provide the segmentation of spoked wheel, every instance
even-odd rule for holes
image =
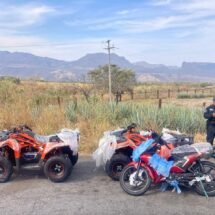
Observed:
[[[55,182],[61,182],[65,180],[70,174],[72,169],[72,165],[70,160],[65,158],[61,156],[55,156],[48,159],[44,166],[44,171],[45,175],[52,181]]]
[[[132,165],[128,165],[130,166],[126,166],[121,173],[120,178],[120,184],[123,190],[127,193],[131,195],[136,196],[143,195],[149,188],[151,184],[151,179],[149,175],[147,170],[141,167],[137,176],[137,169]]]
[[[201,164],[196,166],[195,171],[197,171],[203,175],[201,176],[205,176],[206,180],[203,180],[202,183],[198,182],[196,183],[195,190],[198,194],[205,196],[205,192],[206,192],[208,196],[215,196],[215,164],[211,162],[207,161],[202,161]]]

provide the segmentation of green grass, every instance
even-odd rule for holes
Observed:
[[[76,109],[73,108],[74,105],[72,103],[67,107],[66,111],[66,115],[71,122],[75,119],[83,120],[92,121],[99,123],[107,122],[112,126],[125,126],[132,122],[136,122],[142,129],[151,128],[160,131],[163,127],[167,127],[173,129],[179,129],[180,131],[192,134],[197,133],[203,133],[205,130],[205,123],[202,114],[202,110],[198,108],[194,108],[190,109],[186,107],[179,107],[172,105],[165,105],[160,109],[154,105],[135,104],[129,103],[123,103],[116,105],[115,104],[111,105],[106,102],[89,103],[83,102],[79,102]]]
[[[212,96],[209,94],[180,94],[176,97],[179,99],[194,99],[207,98]]]

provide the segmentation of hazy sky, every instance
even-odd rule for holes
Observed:
[[[170,65],[180,65],[182,61],[215,62],[215,0],[105,0],[39,0],[35,1],[23,0],[0,0],[0,50],[17,51],[22,51],[29,52],[34,54],[68,60],[74,60],[88,53],[100,52],[104,52],[104,40],[111,39],[116,47],[115,53],[124,56],[133,62],[143,60],[152,63],[162,63]]]

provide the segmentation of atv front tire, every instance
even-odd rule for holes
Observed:
[[[119,181],[120,176],[121,172],[123,169],[131,160],[128,156],[120,153],[118,154],[114,154],[111,159],[107,161],[105,166],[105,170],[109,177],[113,179],[114,180]]]
[[[46,162],[44,166],[44,173],[48,179],[49,179],[53,182],[62,182],[66,180],[69,176],[71,173],[72,168],[72,164],[69,158],[66,158],[62,156],[52,156],[54,157],[50,157]]]
[[[2,183],[7,182],[10,178],[13,172],[13,167],[11,161],[10,161],[6,158],[2,156],[0,156],[0,183]]]

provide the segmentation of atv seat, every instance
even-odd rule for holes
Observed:
[[[46,136],[35,134],[34,138],[39,142],[43,143],[52,142],[58,142],[63,141],[56,135],[52,135]]]
[[[120,137],[116,137],[116,139],[117,143],[121,143],[126,141],[127,139],[125,137],[121,136]]]

